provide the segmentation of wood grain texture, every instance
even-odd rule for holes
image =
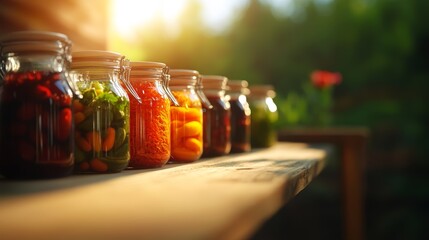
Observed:
[[[2,239],[96,239],[239,239],[249,237],[265,220],[271,216],[287,201],[304,188],[323,168],[328,151],[297,143],[280,143],[274,147],[249,153],[209,159],[203,159],[191,164],[169,164],[164,168],[152,170],[127,170],[117,174],[93,175],[77,175],[61,179],[30,181],[13,181],[0,179],[0,231]]]

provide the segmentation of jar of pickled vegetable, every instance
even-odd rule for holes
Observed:
[[[50,32],[26,31],[11,33],[0,40],[0,168],[0,174],[12,178],[44,178],[63,177],[72,173],[74,160],[73,156],[74,140],[72,120],[73,120],[71,103],[72,93],[69,76],[69,66],[71,59],[70,52],[71,42],[66,35]]]
[[[238,153],[247,152],[251,150],[251,145],[250,141],[251,137],[251,111],[249,105],[247,101],[247,96],[249,93],[248,82],[243,80],[228,80],[228,94],[230,98],[231,112],[231,153]]]
[[[170,157],[170,150],[171,146],[170,137],[170,101],[164,86],[163,79],[167,72],[167,68],[166,64],[157,62],[131,62],[131,69],[130,80],[131,84],[141,99],[140,103],[134,98],[130,98],[131,105],[130,118],[130,138],[131,158],[129,166],[133,168],[151,168],[160,167],[166,164]]]
[[[128,74],[129,68],[127,60],[120,54],[114,52],[100,51],[83,51],[73,53],[72,69],[76,72],[80,74],[81,78],[76,83],[83,95],[83,99],[74,99],[73,101],[75,124],[76,152],[75,150],[76,172],[87,172],[106,173],[119,172],[127,167],[130,159],[130,146],[129,125],[130,104],[128,95],[121,85],[123,83],[128,83]]]
[[[178,162],[192,162],[197,160],[201,157],[203,150],[203,119],[201,103],[200,99],[195,90],[195,86],[199,78],[199,73],[193,70],[173,69],[169,72],[171,79],[169,86],[175,98],[178,102],[180,106],[171,106],[171,139],[172,143],[171,148],[171,161]]]
[[[230,120],[231,116],[231,110],[229,101],[225,94],[226,85],[228,80],[226,77],[213,75],[202,75],[202,81],[203,91],[213,107],[205,112],[203,117],[203,157],[208,157],[221,156],[229,153],[231,149],[231,124]]]
[[[272,85],[256,85],[250,87],[249,103],[251,110],[251,146],[256,148],[260,148],[269,147],[273,145],[277,142],[277,137],[276,124],[278,120],[278,116],[277,107],[273,99],[276,94]]]

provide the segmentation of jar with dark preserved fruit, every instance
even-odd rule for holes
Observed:
[[[249,93],[248,82],[243,80],[229,80],[227,86],[228,84],[228,94],[231,107],[231,153],[236,153],[247,152],[251,150],[251,146],[250,142],[251,136],[251,111],[246,97]]]
[[[272,146],[277,142],[277,137],[276,124],[278,120],[278,116],[277,107],[273,99],[276,94],[272,85],[256,85],[254,86],[250,86],[249,104],[252,112],[251,117],[251,144],[252,148],[264,148]]]
[[[203,117],[203,157],[212,157],[225,155],[229,153],[231,149],[231,121],[230,123],[231,111],[230,104],[225,94],[226,85],[228,80],[226,77],[214,75],[201,75],[203,91],[213,107],[204,112]]]
[[[130,80],[131,84],[141,99],[139,102],[134,98],[130,98],[131,105],[130,122],[131,157],[129,166],[136,169],[161,167],[167,163],[170,157],[170,149],[171,145],[170,134],[170,101],[164,85],[163,80],[167,73],[167,68],[166,64],[157,62],[131,62],[131,69]]]
[[[123,55],[113,52],[92,50],[73,53],[72,69],[79,74],[80,78],[76,83],[83,95],[83,99],[74,99],[73,102],[75,122],[75,134],[76,148],[75,153],[76,171],[83,173],[87,172],[104,173],[120,172],[127,167],[130,159],[130,148],[129,125],[130,104],[128,95],[121,85],[123,83],[130,87],[128,80],[129,70],[128,62]]]
[[[59,33],[32,31],[11,33],[0,40],[0,140],[0,173],[6,177],[15,178],[44,178],[63,177],[72,174],[74,161],[73,154],[74,146],[72,104],[72,89],[70,83],[69,67],[71,59],[70,53],[71,43],[67,36]]]
[[[168,72],[171,78],[169,87],[180,106],[171,106],[171,139],[172,143],[171,154],[171,161],[178,162],[192,162],[197,160],[201,157],[203,150],[203,120],[201,103],[200,99],[195,90],[195,86],[199,78],[199,73],[193,70],[173,69]]]

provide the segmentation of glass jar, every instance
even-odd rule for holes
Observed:
[[[251,150],[251,145],[250,141],[251,137],[251,111],[246,97],[249,93],[248,82],[243,80],[228,80],[228,94],[231,107],[231,153],[238,153],[247,152]]]
[[[201,157],[203,150],[203,119],[201,101],[195,90],[195,86],[199,77],[199,73],[193,70],[173,69],[168,72],[171,78],[169,86],[175,98],[178,102],[180,106],[171,106],[171,139],[172,143],[171,152],[171,161],[178,162],[192,162],[197,160]]]
[[[208,109],[212,109],[213,107],[213,106],[210,102],[206,96],[203,91],[202,78],[198,71],[195,71],[195,74],[197,74],[197,81],[195,85],[195,91],[197,94],[201,102],[203,113],[207,111]]]
[[[25,31],[12,33],[0,40],[0,156],[0,174],[12,178],[44,178],[63,177],[72,174],[74,161],[73,154],[74,143],[73,130],[73,120],[71,102],[72,96],[72,89],[70,85],[69,72],[71,42],[66,35],[50,32]]]
[[[74,99],[73,101],[75,124],[75,136],[76,144],[75,157],[76,165],[75,170],[82,173],[86,172],[107,173],[119,172],[127,167],[130,159],[129,120],[130,108],[130,104],[128,96],[120,82],[128,83],[128,74],[129,68],[127,60],[121,54],[113,52],[92,50],[94,51],[83,51],[73,53],[72,69],[82,77],[76,83],[83,95],[83,99]]]
[[[225,94],[226,85],[228,80],[226,77],[213,75],[203,75],[202,78],[203,91],[207,98],[214,107],[206,111],[203,116],[203,157],[212,157],[225,155],[229,153],[231,149],[231,121],[230,123],[231,111],[230,104]]]
[[[133,168],[151,168],[160,167],[166,164],[170,157],[170,150],[171,146],[170,137],[170,101],[165,89],[163,79],[166,73],[167,66],[163,63],[155,62],[131,62],[131,69],[130,80],[131,84],[141,99],[141,103],[134,98],[131,98],[130,126],[131,154],[131,158],[129,166]]]
[[[276,94],[272,85],[256,85],[250,87],[249,102],[252,114],[251,115],[251,144],[252,148],[263,148],[273,146],[277,141],[277,137],[276,124],[278,120],[278,116],[277,107],[273,99]]]

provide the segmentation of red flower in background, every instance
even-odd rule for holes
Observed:
[[[337,72],[333,72],[321,70],[318,70],[311,73],[311,80],[314,86],[318,87],[319,88],[325,88],[329,87],[333,85],[336,85],[340,83],[342,78],[341,74]]]

